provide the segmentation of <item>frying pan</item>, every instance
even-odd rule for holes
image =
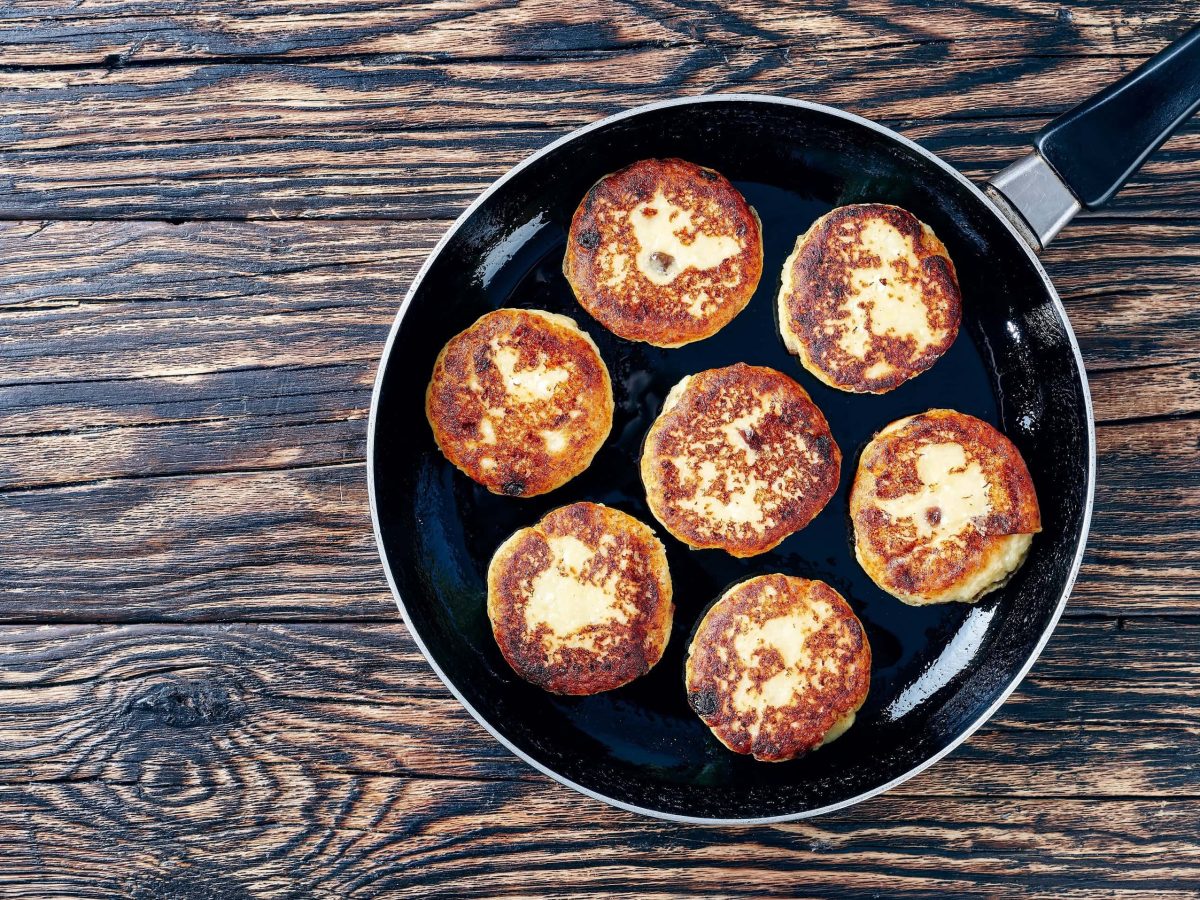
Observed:
[[[1200,30],[1195,30],[1117,84],[1042,129],[1033,152],[979,189],[939,157],[887,128],[837,109],[799,100],[732,94],[669,100],[616,115],[566,135],[518,165],[476,200],[441,239],[414,280],[389,335],[374,389],[368,435],[368,475],[373,523],[387,578],[413,638],[452,693],[504,745],[548,776],[593,797],[642,814],[690,822],[759,823],[807,817],[862,801],[922,771],[963,741],[997,709],[1033,664],[1062,612],[1083,554],[1093,498],[1096,443],[1089,394],[1076,340],[1056,292],[1036,255],[1078,211],[1103,205],[1143,161],[1200,104]],[[649,674],[620,689],[590,697],[555,697],[522,681],[505,665],[491,634],[485,610],[485,572],[493,551],[512,531],[567,503],[590,500],[618,507],[653,525],[636,467],[642,439],[670,387],[684,375],[738,361],[775,367],[800,381],[827,416],[845,457],[838,494],[812,523],[768,554],[740,561],[718,551],[691,551],[665,534],[677,605],[673,636],[663,659]],[[951,407],[992,421],[1020,447],[1039,493],[1044,526],[1026,563],[1006,586],[975,604],[909,608],[876,589],[854,561],[846,495],[862,446],[887,422],[933,407]],[[566,230],[575,207],[595,180],[641,158],[679,156],[724,173],[740,188],[764,222],[765,275],[748,308],[715,337],[672,351],[624,341],[604,330],[577,305],[561,272]],[[783,348],[772,316],[779,271],[797,236],[832,206],[870,201],[901,205],[932,226],[955,260],[964,296],[964,325],[953,347],[930,371],[881,397],[832,391],[809,376]],[[436,354],[447,340],[489,310],[510,305],[570,314],[595,339],[613,376],[616,410],[611,438],[584,475],[543,497],[517,499],[493,496],[458,472],[438,452],[424,416],[424,394]],[[686,704],[682,663],[691,632],[708,605],[733,582],[774,571],[827,580],[848,599],[863,622],[875,656],[870,694],[854,726],[836,742],[797,761],[770,765],[735,755],[721,746]]]

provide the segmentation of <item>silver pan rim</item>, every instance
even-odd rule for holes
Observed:
[[[459,216],[431,250],[411,284],[391,326],[375,377],[368,422],[366,463],[372,530],[387,582],[409,634],[439,678],[456,699],[493,738],[526,763],[562,785],[608,805],[643,816],[680,823],[704,825],[758,825],[796,821],[837,811],[876,797],[923,772],[958,747],[995,714],[1023,680],[1041,654],[1060,619],[1079,572],[1089,534],[1094,501],[1096,465],[1096,433],[1090,390],[1079,345],[1060,297],[1035,252],[1007,218],[974,182],[929,150],[893,130],[858,115],[812,101],[749,93],[718,93],[653,102],[619,112],[569,132],[522,160],[483,191]],[[1075,554],[1065,585],[1050,620],[1034,650],[997,698],[980,716],[937,753],[888,782],[844,800],[814,809],[774,816],[738,818],[688,816],[629,804],[578,784],[531,757],[505,738],[467,701],[437,663],[410,620],[387,557],[379,521],[373,466],[379,398],[393,345],[406,312],[432,264],[450,240],[488,198],[528,166],[565,145],[616,122],[664,108],[713,102],[746,102],[799,108],[851,122],[886,136],[941,168],[967,189],[996,218],[1022,248],[1044,283],[1045,291],[1064,326],[1075,359],[1083,394],[1087,425],[1088,465],[1085,503]]]

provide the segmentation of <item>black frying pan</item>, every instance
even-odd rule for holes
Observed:
[[[472,204],[437,245],[413,284],[392,329],[378,375],[369,425],[368,468],[374,526],[388,579],[414,638],[450,690],[497,739],[544,773],[587,794],[636,812],[693,822],[764,822],[814,815],[868,798],[932,765],[987,719],[1031,667],[1059,617],[1080,564],[1093,496],[1095,445],[1089,396],[1079,351],[1062,306],[1035,253],[1078,209],[1103,204],[1200,101],[1200,36],[1194,31],[1137,72],[1043,130],[1032,154],[992,181],[986,194],[935,155],[882,126],[832,108],[778,98],[723,94],[669,101],[619,114],[565,136],[513,169]],[[562,504],[588,499],[618,507],[653,525],[636,466],[642,440],[668,389],[685,374],[737,361],[772,366],[798,379],[825,413],[846,456],[837,495],[813,523],[768,554],[739,561],[719,551],[691,551],[658,529],[668,548],[677,608],[671,644],[655,670],[622,689],[591,697],[555,697],[523,682],[505,665],[491,634],[485,610],[485,572],[493,551],[509,534]],[[995,423],[1021,448],[1039,493],[1044,527],[1027,562],[1008,586],[975,604],[909,608],[876,589],[853,559],[846,496],[860,449],[884,424],[931,407],[952,407]],[[617,339],[579,308],[560,270],[568,223],[585,192],[597,179],[640,158],[678,156],[718,170],[734,181],[762,217],[765,242],[764,278],[748,308],[717,336],[680,349],[664,350]],[[772,316],[782,262],[799,234],[834,205],[870,201],[901,205],[935,228],[956,263],[965,299],[964,327],[952,348],[929,372],[882,396],[857,396],[828,389],[806,373],[783,348]],[[439,454],[424,416],[423,399],[435,356],[447,340],[488,310],[507,306],[547,309],[572,316],[594,337],[613,376],[616,410],[611,438],[586,473],[546,496],[517,500],[491,495],[459,473]],[[788,764],[763,764],[725,750],[687,706],[682,661],[690,634],[705,608],[731,583],[773,570],[828,581],[848,599],[866,626],[874,657],[871,691],[854,727],[834,744]]]

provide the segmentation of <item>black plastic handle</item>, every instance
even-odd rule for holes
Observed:
[[[1050,123],[1035,136],[1034,145],[1086,208],[1095,209],[1107,203],[1151,154],[1200,107],[1200,25],[1116,83]]]

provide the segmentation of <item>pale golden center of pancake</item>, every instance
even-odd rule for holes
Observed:
[[[715,268],[740,251],[740,243],[731,236],[706,234],[695,227],[692,212],[686,208],[673,204],[660,189],[651,200],[635,206],[628,216],[639,247],[635,262],[638,269],[646,278],[658,285],[668,284],[681,272],[689,268],[704,270]]]
[[[550,402],[560,387],[570,379],[571,371],[565,367],[548,365],[543,357],[532,366],[521,367],[521,355],[518,349],[494,337],[489,343],[492,362],[499,373],[507,397],[516,404],[530,406]],[[484,414],[479,423],[479,441],[484,444],[497,444],[496,429],[493,420],[501,421],[507,413],[503,407],[485,407]],[[564,430],[545,429],[538,432],[548,453],[555,454],[562,452],[569,442]],[[473,370],[468,379],[468,389],[477,394],[482,394],[483,388]],[[480,467],[487,472],[496,467],[496,461],[490,457],[480,458]],[[572,411],[572,418],[577,417],[579,411]]]
[[[705,520],[764,528],[774,521],[771,514],[782,499],[795,472],[792,466],[813,458],[802,433],[796,433],[786,442],[756,449],[747,441],[746,435],[754,434],[756,427],[769,412],[779,413],[777,401],[767,397],[747,411],[714,429],[715,436],[690,444],[685,454],[671,458],[680,475],[680,480],[690,493],[677,499],[677,505]],[[769,454],[770,462],[784,466],[772,482],[762,478],[754,467],[760,455]],[[722,446],[714,447],[714,439]]]
[[[923,445],[918,452],[916,469],[921,485],[916,492],[889,499],[878,498],[875,502],[894,522],[909,521],[915,528],[918,539],[930,545],[937,545],[962,533],[979,517],[987,516],[991,512],[990,485],[979,463],[973,460],[968,462],[964,448],[957,442]]]
[[[598,548],[594,549],[572,535],[547,537],[550,560],[549,566],[538,574],[532,581],[524,611],[526,627],[531,634],[544,625],[554,637],[555,645],[594,648],[597,644],[596,637],[580,633],[588,627],[628,623],[630,614],[627,602],[621,599],[619,591],[620,577],[625,570],[628,560],[622,558],[620,566],[593,566],[593,560],[611,547],[615,540],[610,534],[602,538]],[[607,576],[599,579],[590,570],[597,569]]]
[[[501,375],[506,392],[511,397],[521,403],[539,403],[551,398],[559,385],[568,380],[570,376],[569,370],[561,367],[547,366],[544,360],[540,360],[532,367],[517,369],[520,362],[520,352],[514,347],[502,345],[496,338],[489,343],[493,351],[492,359]]]
[[[659,189],[651,199],[636,206],[626,214],[637,246],[632,262],[628,251],[634,249],[614,242],[606,248],[608,278],[602,283],[609,288],[620,287],[635,270],[654,285],[663,286],[670,284],[682,273],[690,269],[704,271],[720,267],[725,261],[741,252],[742,244],[731,235],[710,235],[701,230],[697,211],[672,203]],[[712,293],[702,288],[681,294],[679,299],[688,313],[696,317],[704,316],[706,305],[712,301]],[[728,286],[737,285],[735,277]]]
[[[678,469],[682,480],[686,482],[696,478],[698,482],[692,495],[678,498],[678,505],[706,519],[742,524],[760,525],[765,520],[764,509],[756,500],[760,492],[768,490],[770,485],[750,472],[722,471],[710,460],[703,460],[696,467],[688,456],[672,459]],[[728,492],[728,499],[723,499],[711,493],[718,484]]]
[[[856,265],[852,271],[846,297],[841,307],[846,315],[838,337],[838,345],[845,353],[858,359],[866,359],[869,353],[872,336],[889,334],[897,337],[912,339],[915,345],[913,355],[919,355],[923,349],[944,339],[946,330],[931,328],[928,309],[922,291],[921,264],[912,239],[885,221],[873,218],[852,236],[841,236],[842,241],[856,241],[865,255],[879,258],[879,265]],[[879,361],[864,373],[867,378],[881,378],[893,368],[889,362]]]
[[[809,689],[821,689],[821,672],[828,666],[831,675],[836,664],[833,659],[814,659],[808,644],[810,637],[822,629],[822,623],[832,615],[832,608],[825,602],[813,600],[807,606],[761,622],[743,620],[743,627],[733,637],[734,652],[741,662],[739,679],[731,695],[731,705],[747,722],[747,730],[752,740],[757,737],[768,709],[789,706],[797,695]],[[754,678],[755,670],[765,669],[772,672],[768,678]],[[774,592],[767,590],[767,597],[773,596]]]

